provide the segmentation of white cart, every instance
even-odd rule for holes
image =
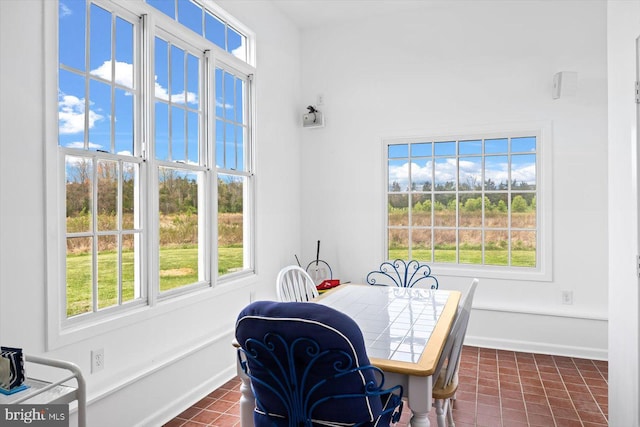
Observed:
[[[36,356],[25,355],[26,362],[34,363],[66,370],[72,372],[70,375],[58,381],[52,382],[27,377],[24,383],[30,387],[20,392],[10,395],[0,395],[0,404],[63,404],[77,401],[78,421],[78,427],[86,427],[86,388],[84,379],[81,371],[78,366],[72,363],[64,361]],[[73,379],[76,380],[77,386],[75,387],[64,384]]]

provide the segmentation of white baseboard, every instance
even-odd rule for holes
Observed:
[[[220,387],[236,375],[236,366],[234,365],[223,371],[219,372],[216,376],[209,379],[204,382],[198,387],[192,390],[190,393],[184,394],[174,401],[168,406],[159,409],[159,411],[150,415],[137,425],[137,427],[162,426],[179,414],[190,407],[196,402],[201,399],[212,391]]]
[[[608,351],[603,349],[573,346],[568,346],[544,343],[513,340],[481,337],[467,335],[464,342],[464,345],[503,350],[545,354],[599,360],[608,360]]]

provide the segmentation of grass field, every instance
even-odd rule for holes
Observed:
[[[196,245],[185,245],[180,247],[170,248],[164,248],[160,250],[160,290],[165,291],[198,281],[198,251]],[[92,300],[91,255],[86,254],[68,254],[67,259],[67,316],[72,316],[92,311]],[[117,265],[117,255],[115,251],[102,251],[98,257],[98,308],[105,308],[118,304]],[[132,251],[124,251],[122,262],[122,302],[134,300],[134,256]],[[243,265],[243,248],[235,246],[219,248],[218,264],[218,273],[222,275]]]
[[[456,263],[456,253],[455,249],[436,249],[434,252],[434,260],[431,259],[431,250],[425,249],[413,249],[410,258],[427,262],[433,261],[435,262],[452,263]],[[532,249],[530,250],[511,250],[511,266],[535,267],[536,263],[536,251]],[[485,250],[485,265],[494,265],[503,266],[508,265],[508,250],[495,249],[493,250]],[[460,249],[460,264],[482,264],[482,254],[481,250],[466,250]],[[407,248],[389,249],[389,259],[409,259]]]

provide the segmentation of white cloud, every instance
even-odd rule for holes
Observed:
[[[71,9],[67,6],[64,3],[60,2],[59,7],[60,7],[59,12],[59,17],[62,18],[63,18],[72,14],[73,13]]]
[[[84,147],[84,142],[82,141],[74,141],[76,142],[71,142],[64,145],[68,148],[74,148],[83,149]],[[89,142],[88,144],[88,148],[91,149],[101,149],[102,147],[103,146],[95,143]]]
[[[133,65],[125,62],[116,61],[114,65],[115,71],[115,83],[116,83],[129,88],[133,88]],[[107,60],[97,68],[91,71],[90,73],[110,81],[112,77],[112,60]]]
[[[79,133],[84,131],[85,117],[85,100],[72,95],[66,95],[60,92],[59,97],[59,134],[72,134]],[[93,127],[96,121],[102,120],[105,117],[91,110],[89,112],[88,121],[89,128]]]
[[[194,104],[198,102],[198,97],[196,93],[183,91],[180,93],[170,95],[172,102],[177,103],[184,104],[186,100],[186,102]],[[156,98],[158,98],[165,101],[169,101],[169,94],[168,89],[163,86],[157,82],[157,76],[155,76],[155,88],[154,90]]]

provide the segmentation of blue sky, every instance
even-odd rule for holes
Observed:
[[[65,0],[60,2],[60,63],[73,71],[61,68],[59,76],[59,142],[61,146],[83,148],[86,139],[90,150],[100,150],[128,155],[133,155],[134,139],[133,125],[135,93],[134,70],[134,24],[116,16],[114,29],[111,13],[95,5],[90,6],[89,50],[89,74],[94,77],[89,79],[89,100],[86,99],[85,80],[86,57],[85,34],[86,9],[84,1]],[[198,145],[200,96],[200,59],[194,55],[156,36],[155,43],[155,113],[156,155],[157,159],[199,163]],[[216,72],[216,114],[219,118],[216,135],[216,157],[218,166],[234,169],[243,169],[244,117],[244,81],[219,69]],[[246,58],[246,40],[237,32],[189,1],[181,0],[178,4],[179,21],[196,32],[203,33],[203,12],[205,37],[237,55]],[[174,3],[166,0],[156,0],[148,2],[174,18],[167,7]],[[111,52],[111,41],[115,39],[115,54]],[[85,119],[89,133],[85,136]]]

